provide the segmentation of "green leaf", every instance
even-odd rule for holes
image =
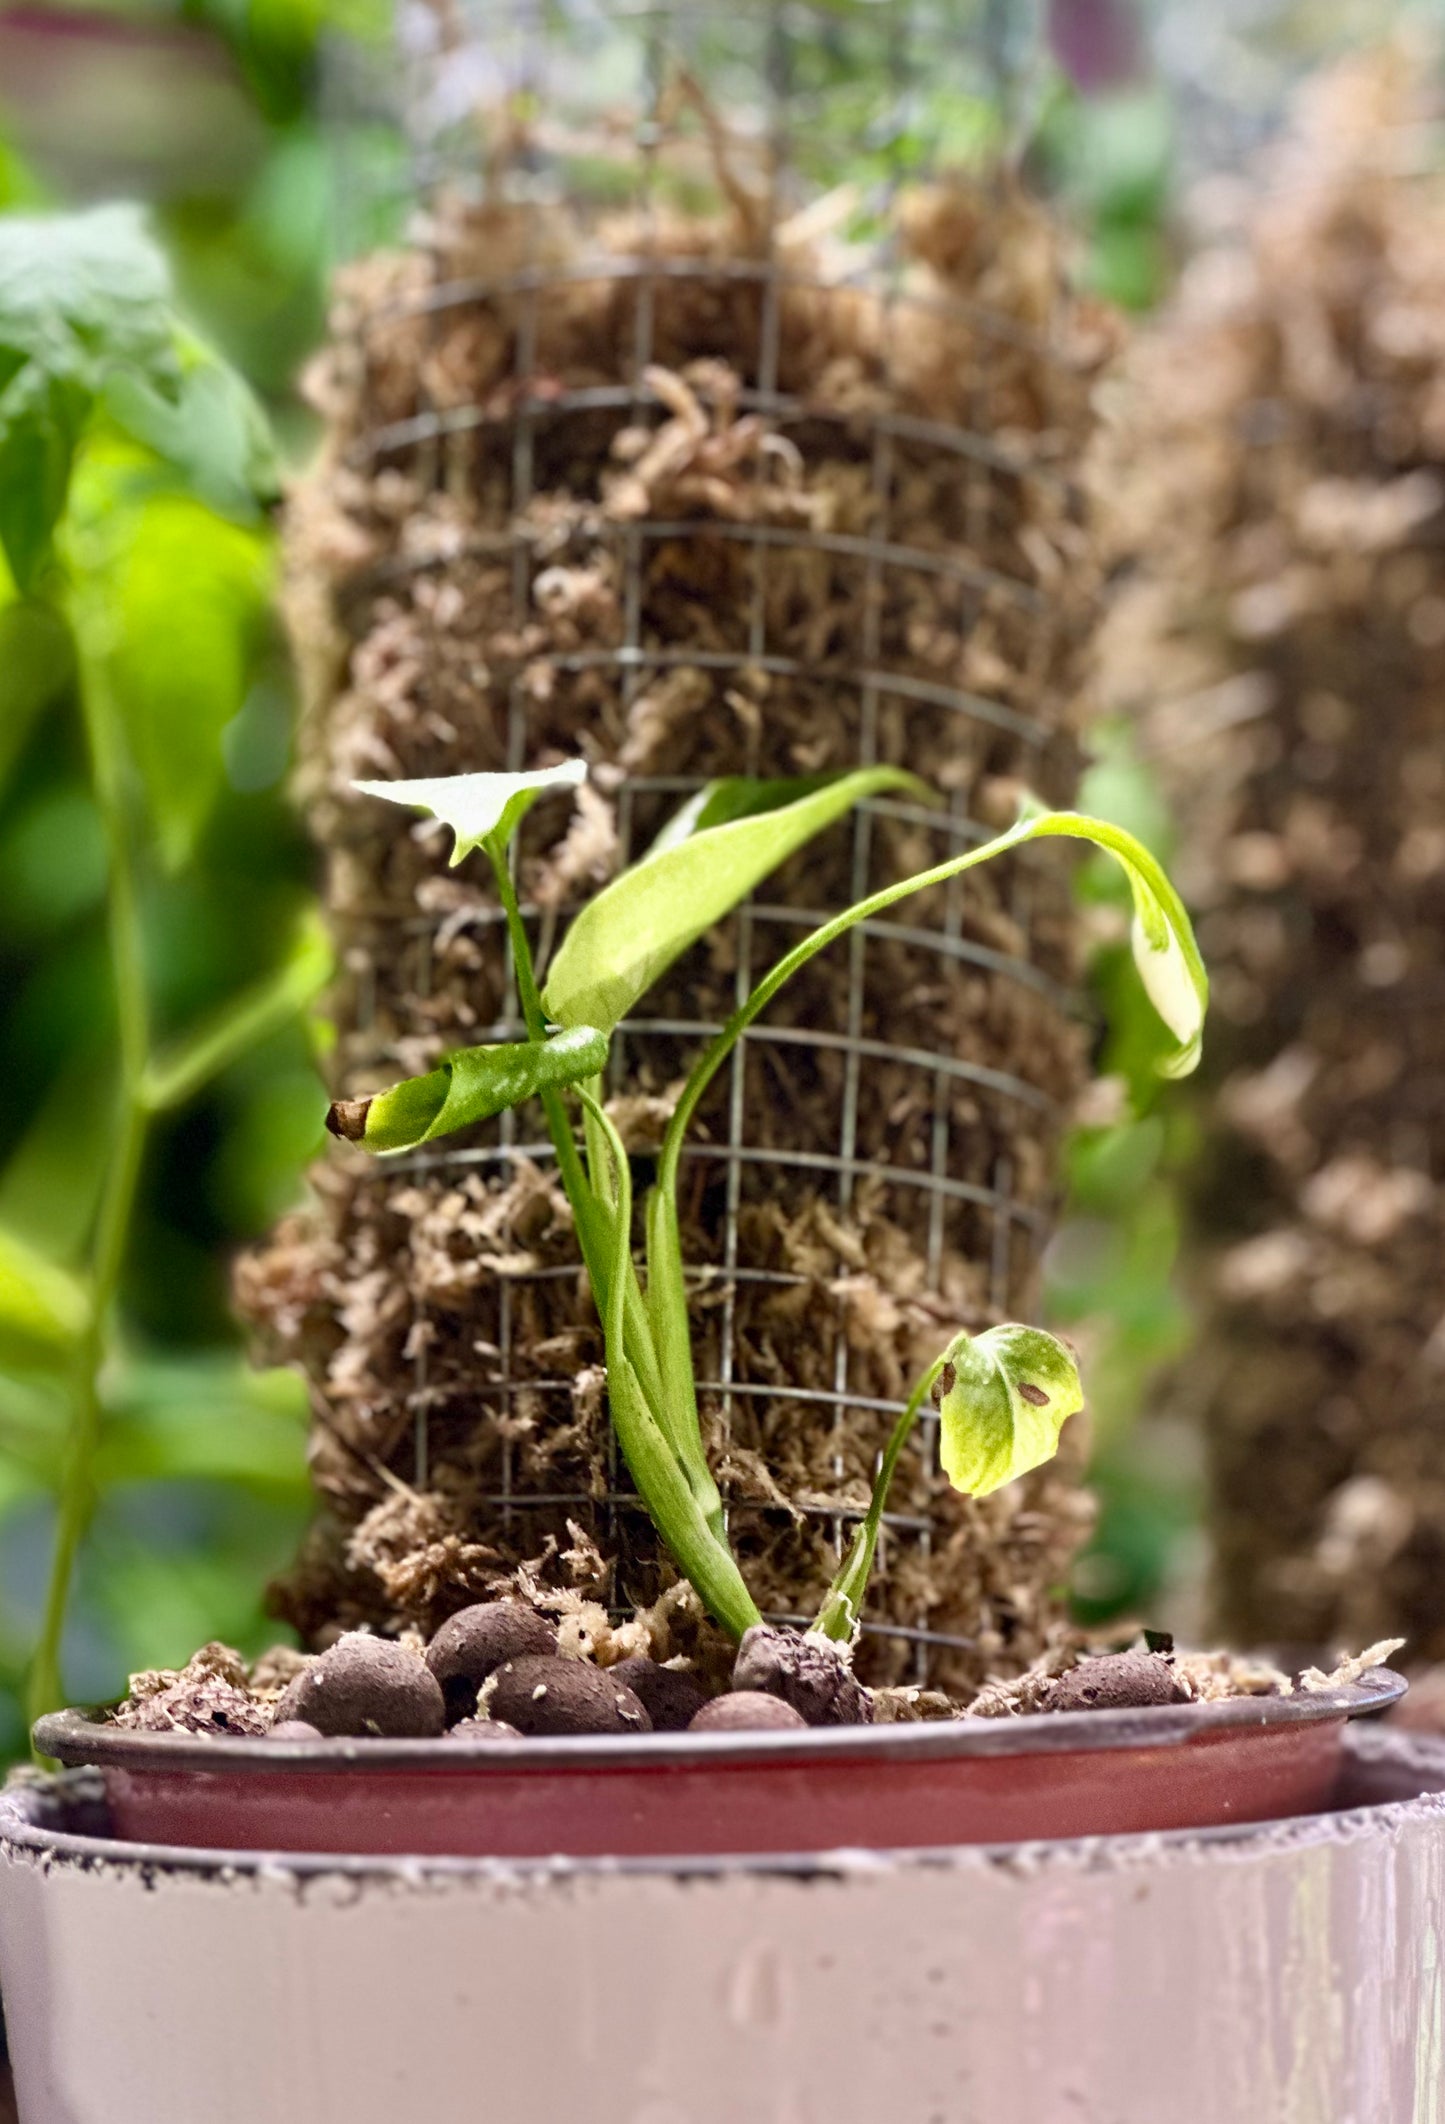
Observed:
[[[49,606],[20,598],[0,607],[0,787],[6,781],[39,714],[63,693],[73,678],[75,660],[72,640],[62,618]]]
[[[107,379],[102,396],[105,409],[123,429],[177,468],[196,497],[220,512],[248,519],[257,506],[280,499],[280,471],[268,419],[247,382],[205,343],[183,329],[177,329],[176,342],[181,363],[181,379],[174,398],[155,389],[141,376],[128,370]]]
[[[612,1029],[670,964],[790,856],[857,803],[882,791],[904,789],[932,801],[923,784],[902,770],[880,766],[816,782],[787,783],[734,780],[705,791],[665,828],[656,847],[587,905],[572,924],[554,960],[543,1001],[553,1020],[564,1025],[586,1023]]]
[[[940,1460],[952,1485],[966,1494],[984,1496],[1047,1461],[1056,1451],[1063,1422],[1082,1408],[1084,1399],[1075,1358],[1064,1344],[1040,1329],[1008,1323],[973,1337],[961,1333],[949,1347],[940,1379]]]
[[[89,1310],[84,1284],[10,1230],[0,1229],[0,1352],[19,1358],[54,1357],[66,1354],[84,1328]]]
[[[122,1482],[215,1479],[292,1497],[305,1490],[306,1390],[298,1375],[284,1368],[255,1372],[230,1355],[133,1363],[122,1368],[109,1399],[93,1472],[99,1488]]]
[[[544,1089],[574,1084],[597,1074],[605,1064],[609,1042],[606,1033],[579,1026],[548,1040],[519,1042],[457,1050],[430,1074],[406,1080],[366,1101],[337,1102],[327,1120],[333,1133],[359,1142],[368,1151],[380,1153],[408,1150],[514,1106]]]
[[[455,867],[470,853],[487,841],[504,851],[519,823],[541,795],[552,789],[578,787],[586,778],[585,762],[572,759],[546,769],[516,774],[484,773],[394,781],[358,781],[352,785],[362,793],[427,811],[452,829],[455,839],[450,864]]]
[[[1157,1064],[1163,1076],[1180,1077],[1190,1074],[1199,1061],[1209,990],[1207,975],[1184,904],[1158,861],[1135,837],[1120,827],[1081,814],[1030,809],[1005,840],[1018,841],[1054,836],[1084,839],[1114,855],[1126,873],[1134,901],[1133,954],[1144,988],[1159,1016],[1178,1043],[1175,1052]]]
[[[248,698],[258,637],[266,623],[274,575],[270,539],[217,515],[192,498],[169,492],[151,497],[136,513],[132,532],[106,571],[107,606],[113,631],[105,672],[145,787],[161,858],[172,871],[186,862],[223,784],[221,734]]]
[[[168,271],[136,208],[111,206],[71,215],[0,218],[0,539],[18,587],[30,590],[44,569],[55,527],[64,511],[75,452],[105,382],[118,371],[135,376],[161,397],[175,397],[180,381]]]

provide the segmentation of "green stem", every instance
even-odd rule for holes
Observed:
[[[560,1092],[551,1087],[540,1094],[565,1191],[572,1206],[584,1261],[600,1312],[605,1315],[613,1261],[606,1248],[615,1213],[612,1203],[593,1186],[583,1165]],[[525,1026],[530,1038],[541,1041],[547,1037],[547,1019],[540,997],[531,949],[504,846],[489,838],[483,845],[492,868],[507,925]],[[645,1306],[629,1250],[626,1257],[625,1284],[629,1353],[645,1392],[654,1408],[664,1407],[662,1379]]]
[[[626,1294],[628,1287],[632,1193],[628,1156],[614,1125],[590,1092],[580,1095],[610,1153],[615,1170],[616,1214],[609,1297],[604,1320],[610,1409],[623,1453],[640,1495],[662,1539],[708,1609],[737,1638],[762,1619],[727,1545],[710,1527],[670,1441],[650,1410],[626,1347]]]
[[[76,1557],[93,1509],[92,1469],[103,1418],[101,1376],[109,1346],[112,1314],[126,1255],[132,1214],[150,1119],[143,1091],[149,1044],[149,1016],[137,891],[131,861],[117,728],[101,653],[87,635],[83,612],[76,623],[81,703],[89,749],[93,790],[106,838],[108,861],[107,931],[120,1046],[120,1103],[90,1249],[89,1276],[90,1309],[76,1352],[71,1415],[66,1442],[53,1555],[43,1618],[30,1676],[29,1703],[34,1717],[64,1701],[59,1656]]]
[[[949,1354],[946,1349],[920,1377],[895,1425],[879,1467],[867,1515],[858,1528],[848,1554],[828,1590],[813,1629],[836,1641],[850,1641],[856,1636],[889,1490],[900,1455],[916,1421],[918,1412],[945,1369]]]
[[[646,1204],[647,1307],[659,1363],[668,1416],[667,1431],[703,1515],[717,1539],[727,1545],[727,1532],[722,1500],[706,1456],[699,1417],[686,1284],[675,1199],[654,1186]]]

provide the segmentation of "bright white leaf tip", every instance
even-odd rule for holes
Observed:
[[[1041,1329],[1006,1323],[974,1337],[960,1333],[946,1354],[947,1362],[938,1384],[940,1415],[940,1459],[952,1486],[968,1495],[984,1496],[1049,1460],[1056,1452],[1063,1423],[1083,1407],[1084,1396],[1075,1359],[1067,1346]]]
[[[452,830],[455,838],[450,864],[454,867],[482,843],[492,840],[503,850],[523,817],[540,796],[553,789],[578,787],[587,777],[583,760],[569,760],[549,768],[513,774],[483,772],[444,777],[386,781],[358,780],[352,786],[361,793],[429,812]]]

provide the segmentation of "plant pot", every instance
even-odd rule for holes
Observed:
[[[1346,1720],[1396,1700],[1405,1684],[1381,1669],[1348,1686],[1318,1694],[1009,1719],[820,1730],[501,1742],[327,1740],[295,1743],[127,1732],[72,1711],[39,1722],[37,1745],[67,1764],[101,1767],[115,1831],[129,1841],[220,1849],[488,1858],[716,1856],[861,1848],[911,1849],[1212,1827],[1317,1812],[1335,1787]]]
[[[532,2124],[570,2115],[594,2124],[854,2124],[880,2117],[904,2124],[1430,2124],[1445,2102],[1442,1971],[1427,1949],[1445,1901],[1445,1746],[1380,1730],[1347,1734],[1337,1812],[1249,1829],[943,1852],[641,1864],[366,1861],[155,1849],[45,1833],[26,1823],[15,1796],[0,1800],[0,1961],[24,2124],[392,2124]]]

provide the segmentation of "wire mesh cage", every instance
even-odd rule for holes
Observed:
[[[548,9],[493,1],[403,18],[404,104],[420,212],[406,247],[349,272],[317,393],[330,427],[325,464],[292,506],[293,622],[312,696],[308,786],[346,971],[338,1003],[340,1088],[351,1094],[432,1064],[441,1049],[520,1031],[499,911],[471,872],[447,873],[439,839],[350,794],[350,777],[531,766],[581,750],[592,772],[573,822],[539,806],[519,863],[527,917],[541,959],[579,897],[644,848],[672,810],[712,776],[817,774],[887,759],[917,770],[944,802],[875,800],[778,873],[723,931],[692,950],[618,1031],[606,1088],[643,1185],[669,1097],[705,1039],[799,934],[852,900],[995,830],[1025,783],[1058,801],[1072,791],[1071,711],[1096,580],[1076,479],[1103,332],[1067,292],[1059,235],[1010,170],[1037,76],[1027,12],[885,1]],[[1080,1078],[1068,883],[1057,866],[1016,858],[869,922],[787,988],[714,1087],[689,1149],[683,1218],[704,1418],[742,1565],[767,1613],[806,1619],[866,1499],[876,1456],[917,1368],[957,1326],[1029,1313],[1052,1208],[1059,1120]],[[282,1594],[298,1623],[432,1621],[516,1568],[570,1575],[616,1616],[658,1599],[670,1576],[609,1439],[596,1334],[543,1128],[523,1112],[379,1169],[341,1160],[320,1175],[321,1209],[244,1270],[245,1304],[316,1382],[315,1474],[331,1512]],[[1038,1650],[1087,1511],[1067,1466],[979,1504],[947,1490],[927,1420],[897,1479],[860,1665],[866,1677],[960,1685]]]

